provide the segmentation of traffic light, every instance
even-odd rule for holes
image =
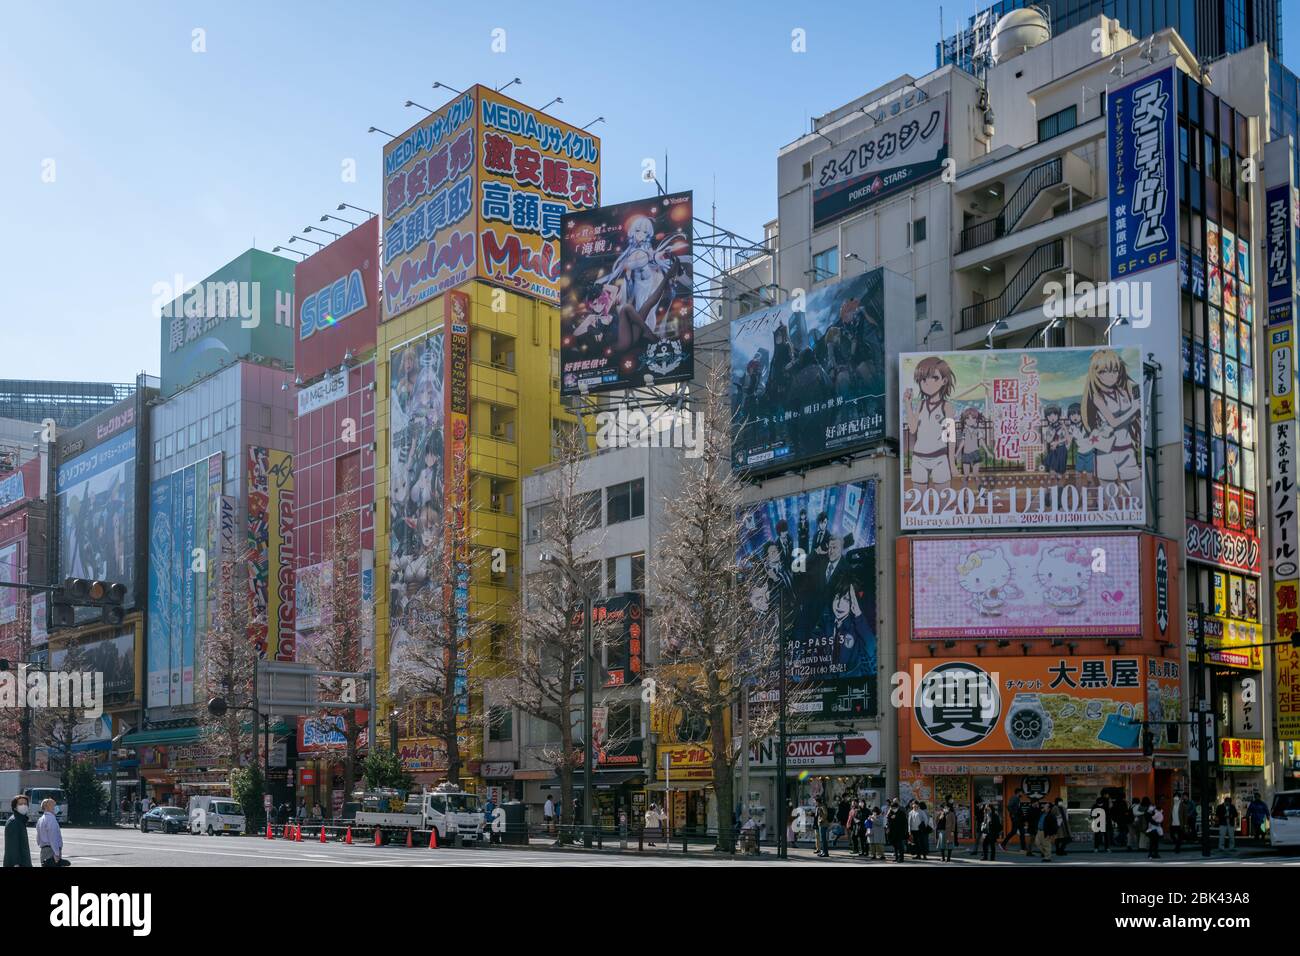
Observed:
[[[1155,736],[1153,732],[1144,730],[1142,736],[1142,748],[1143,756],[1151,758],[1154,754]]]
[[[123,602],[126,594],[126,587],[121,583],[68,577],[61,588],[51,594],[51,617],[55,627],[73,626],[76,622],[76,607],[99,607],[102,624],[119,625],[124,618]]]

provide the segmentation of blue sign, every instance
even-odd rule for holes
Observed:
[[[329,327],[366,308],[367,302],[361,270],[355,268],[349,275],[341,277],[316,292],[304,297],[299,310],[300,339],[306,339],[319,330]]]
[[[1292,201],[1290,183],[1267,188],[1265,203],[1265,230],[1266,254],[1264,262],[1267,291],[1267,302],[1269,306],[1280,304],[1289,305],[1293,295]],[[1270,308],[1269,325],[1277,324]]]
[[[1109,94],[1107,105],[1107,130],[1109,185],[1109,228],[1110,278],[1121,278],[1178,259],[1175,152],[1175,68],[1168,67]]]

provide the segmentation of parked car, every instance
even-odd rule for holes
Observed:
[[[167,833],[179,833],[188,829],[188,816],[183,808],[163,806],[154,808],[142,816],[139,825],[142,832],[161,831]]]
[[[190,798],[187,808],[189,830],[196,834],[205,834],[210,836],[222,834],[242,834],[245,828],[245,817],[242,807],[229,797],[196,796]]]
[[[1290,790],[1276,793],[1273,798],[1269,822],[1269,838],[1271,846],[1281,849],[1294,850],[1300,847],[1300,790]]]

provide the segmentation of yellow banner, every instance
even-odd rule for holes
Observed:
[[[1272,420],[1296,417],[1295,394],[1294,384],[1296,373],[1290,327],[1270,330],[1269,356],[1270,382],[1269,387],[1270,409]]]
[[[1219,738],[1219,765],[1225,769],[1249,769],[1262,768],[1264,764],[1264,744],[1262,739],[1246,738]]]

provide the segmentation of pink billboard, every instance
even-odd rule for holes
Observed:
[[[912,640],[951,639],[1138,636],[1141,632],[1139,536],[1128,535],[1044,536],[1029,535],[955,538],[919,538],[912,541],[911,578],[913,623]]]

